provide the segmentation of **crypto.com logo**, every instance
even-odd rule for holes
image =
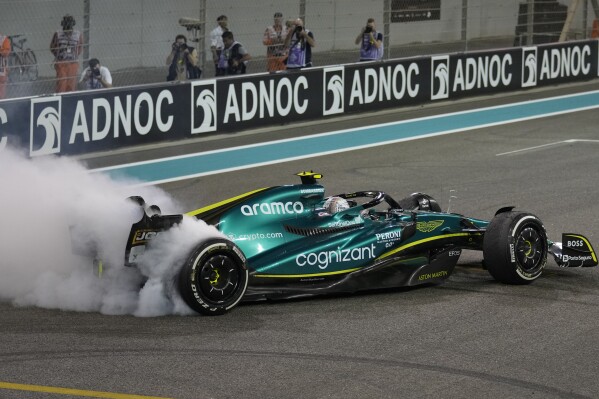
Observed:
[[[431,100],[444,99],[449,98],[449,55],[444,56],[431,57]]]
[[[31,99],[30,140],[30,156],[40,156],[52,154],[59,154],[61,150],[61,96],[51,96],[53,97],[35,98]]]
[[[339,67],[323,68],[323,115],[329,115],[343,113],[344,111],[344,66]]]
[[[191,133],[195,134],[207,132],[213,132],[217,130],[217,114],[216,91],[216,82],[215,78],[210,80],[202,81],[192,81],[191,100],[191,129],[192,127]]]
[[[537,85],[537,47],[522,47],[522,80],[521,87],[532,87]]]

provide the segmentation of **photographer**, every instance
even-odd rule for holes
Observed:
[[[89,60],[88,66],[83,71],[79,82],[82,89],[90,90],[95,89],[109,88],[112,87],[112,79],[110,71],[105,67],[101,65],[98,59],[94,58]]]
[[[218,67],[225,70],[226,75],[245,74],[246,72],[247,64],[251,57],[243,45],[235,40],[232,31],[227,31],[222,34],[222,38],[224,46],[218,65]]]
[[[285,46],[288,49],[287,69],[299,69],[312,66],[312,59],[311,48],[315,46],[314,36],[312,32],[304,28],[303,19],[297,18],[291,31],[287,35],[285,42]]]
[[[176,80],[181,81],[189,79],[198,79],[201,75],[201,70],[198,66],[198,58],[196,50],[194,48],[187,45],[187,38],[181,34],[176,36],[175,42],[172,45],[171,53],[167,56],[166,63],[169,67],[168,74],[166,80],[168,81],[172,81]]]
[[[361,44],[360,53],[360,61],[372,61],[381,60],[383,56],[383,34],[376,31],[375,21],[372,17],[367,20],[367,25],[363,28],[355,40],[355,44]]]

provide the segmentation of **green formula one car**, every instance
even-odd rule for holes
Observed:
[[[569,267],[597,266],[597,257],[589,241],[581,234],[563,234],[562,244],[548,240],[543,223],[533,214],[515,211],[510,207],[499,209],[491,221],[475,219],[454,213],[442,212],[437,202],[427,194],[417,193],[398,201],[381,191],[362,191],[325,197],[325,188],[316,181],[323,176],[312,172],[301,172],[301,184],[271,187],[257,190],[187,213],[216,227],[224,236],[197,243],[182,266],[177,281],[181,296],[192,309],[207,315],[223,314],[241,301],[271,298],[290,298],[302,296],[408,286],[442,282],[451,275],[463,249],[482,250],[485,267],[496,280],[510,284],[527,284],[540,277],[547,262],[547,254],[551,253],[559,266]],[[126,265],[135,266],[135,258],[151,243],[150,238],[180,222],[184,215],[161,215],[156,205],[148,208],[141,197],[133,197],[146,211],[141,220],[132,226],[127,246]]]

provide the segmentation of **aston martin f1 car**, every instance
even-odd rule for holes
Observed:
[[[345,293],[391,287],[403,287],[442,282],[450,277],[463,249],[483,251],[483,265],[497,281],[509,284],[528,284],[540,277],[546,264],[548,253],[553,255],[558,266],[566,267],[585,267],[598,265],[597,256],[588,239],[579,234],[563,233],[561,243],[548,240],[543,223],[532,213],[514,211],[513,207],[500,208],[490,222],[443,211],[435,199],[425,193],[415,193],[398,201],[382,191],[361,191],[325,197],[325,188],[317,182],[323,176],[313,172],[300,172],[301,184],[279,186],[260,189],[187,213],[216,227],[224,236],[199,242],[187,257],[178,274],[177,285],[181,296],[192,309],[207,315],[223,314],[243,300],[289,298],[332,293]],[[131,197],[145,210],[141,219],[132,226],[125,254],[125,265],[135,267],[135,260],[151,243],[149,237],[180,223],[184,215],[161,215],[157,206],[147,207],[142,197]],[[136,240],[142,234],[149,239]]]

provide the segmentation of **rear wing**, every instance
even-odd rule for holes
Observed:
[[[128,198],[138,204],[143,212],[140,220],[132,225],[126,246],[125,257],[125,266],[135,266],[137,262],[137,258],[145,251],[147,244],[160,233],[169,229],[175,225],[181,223],[184,216],[180,214],[172,215],[162,215],[159,207],[155,205],[147,206],[143,198],[137,196]]]

